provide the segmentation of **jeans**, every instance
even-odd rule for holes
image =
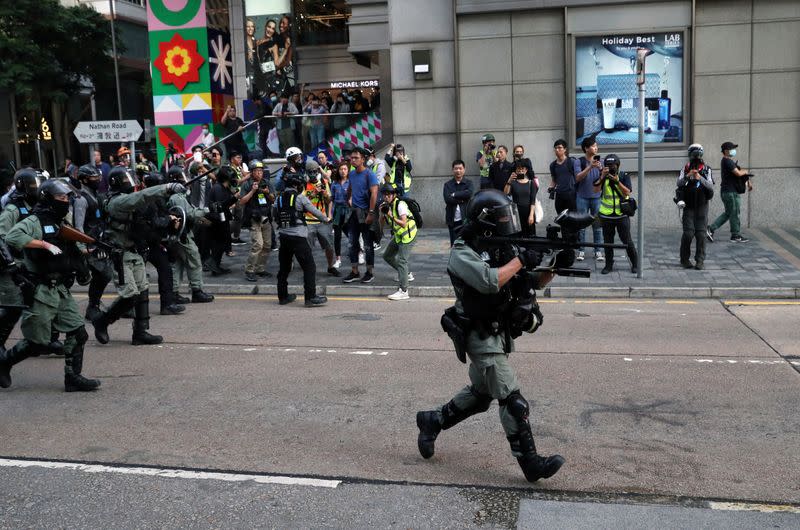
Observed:
[[[725,222],[730,221],[730,227],[731,237],[740,236],[741,232],[740,214],[741,210],[741,196],[735,191],[733,192],[722,192],[721,197],[724,207],[724,212],[708,227],[713,231],[718,230]]]
[[[597,217],[601,201],[600,198],[583,198],[578,196],[576,200],[577,206],[577,210],[579,213],[588,212]],[[603,242],[603,231],[599,221],[596,220],[592,225],[593,235],[593,242],[596,244]],[[581,229],[579,232],[579,240],[581,243],[585,242],[585,235],[586,229]],[[584,251],[582,247],[577,250]]]
[[[358,255],[360,247],[359,242],[359,236],[363,237],[365,255],[367,268],[371,270],[374,266],[373,232],[370,225],[359,222],[357,212],[353,211],[349,221],[349,245],[350,243],[349,256],[352,267],[358,265]]]

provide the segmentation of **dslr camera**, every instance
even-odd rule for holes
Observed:
[[[384,202],[380,205],[380,210],[383,214],[387,214],[389,211],[391,207],[390,203]]]

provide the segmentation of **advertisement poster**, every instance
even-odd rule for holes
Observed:
[[[576,118],[575,141],[579,145],[583,138],[594,135],[598,144],[636,144],[638,140],[639,114],[638,87],[636,83],[636,49],[643,48],[650,50],[646,60],[645,97],[645,142],[653,144],[666,143],[682,143],[684,139],[683,106],[684,32],[666,32],[623,34],[575,37]]]
[[[268,97],[271,92],[275,92],[279,95],[284,92],[292,93],[297,81],[295,66],[297,58],[295,54],[294,37],[292,31],[293,21],[290,2],[282,0],[262,1],[252,0],[246,3],[245,20],[245,35],[246,71],[248,99],[259,99]]]

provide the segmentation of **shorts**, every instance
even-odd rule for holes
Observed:
[[[309,245],[313,247],[314,241],[317,240],[323,250],[333,249],[333,234],[331,225],[326,223],[318,223],[316,224],[307,224]]]

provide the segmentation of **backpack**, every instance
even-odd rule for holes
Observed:
[[[417,228],[423,228],[424,224],[421,212],[421,208],[419,204],[415,199],[405,197],[400,199],[401,200],[406,203],[415,221]]]

